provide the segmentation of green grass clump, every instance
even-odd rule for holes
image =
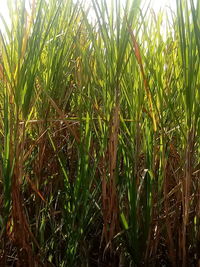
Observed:
[[[0,34],[0,167],[0,265],[7,266],[14,264],[21,266],[82,266],[156,266],[161,263],[165,266],[197,266],[200,262],[199,248],[200,240],[200,200],[199,196],[200,180],[199,144],[200,128],[200,2],[191,0],[176,0],[177,11],[167,9],[155,14],[149,7],[145,8],[141,0],[127,1],[105,1],[91,0],[89,7],[78,1],[66,0],[33,0],[28,7],[26,0],[8,1],[10,23],[1,14],[1,19],[4,29]]]

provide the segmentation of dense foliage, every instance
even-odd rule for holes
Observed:
[[[128,1],[123,5],[117,0],[109,3],[105,0],[92,0],[89,7],[71,0],[33,0],[29,9],[25,0],[8,1],[10,24],[1,16],[4,28],[0,36],[0,167],[0,256],[1,266],[96,266],[199,266],[200,262],[200,161],[200,116],[200,1],[188,0],[176,0],[177,10],[173,11],[169,8],[156,14],[137,0]]]

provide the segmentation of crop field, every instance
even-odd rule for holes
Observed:
[[[169,7],[156,13],[147,5],[148,1],[134,0],[127,1],[113,0],[93,0],[89,2],[68,0],[31,0],[29,7],[26,0],[8,0],[9,21],[1,11],[0,19],[2,27],[0,34],[0,266],[37,267],[109,267],[170,266],[175,267],[200,266],[200,80],[200,0],[176,0],[176,10]]]

